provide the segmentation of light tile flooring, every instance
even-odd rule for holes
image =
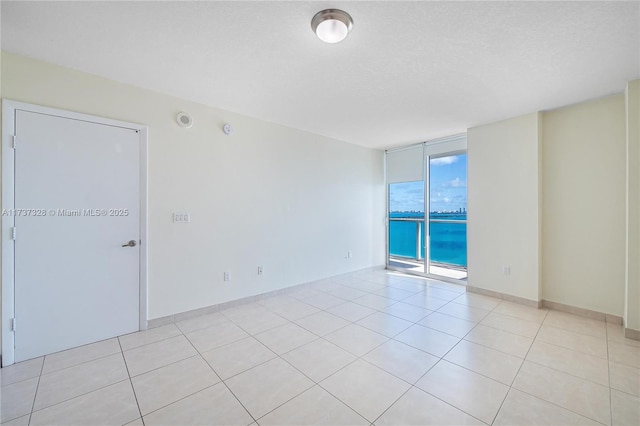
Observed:
[[[2,424],[46,424],[185,425],[198,424],[277,425],[288,424],[363,425],[490,424],[503,425],[536,424],[565,425],[571,424],[640,425],[640,342],[623,338],[622,327],[555,311],[539,310],[466,292],[464,287],[385,271],[373,271],[334,280],[325,280],[289,293],[204,316],[23,362],[1,370]]]

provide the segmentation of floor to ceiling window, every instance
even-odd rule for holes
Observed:
[[[466,138],[464,135],[425,143],[420,145],[387,151],[386,166],[388,201],[387,266],[392,269],[455,280],[466,280],[467,253],[466,248],[467,186],[467,173]]]
[[[428,161],[429,227],[429,260],[427,273],[446,276],[456,279],[466,279],[467,251],[467,234],[466,230],[467,204],[467,157],[466,153],[430,157]]]
[[[389,227],[388,231],[389,239],[389,265],[396,267],[410,269],[420,272],[424,272],[422,261],[425,249],[424,214],[424,181],[415,181],[411,182],[389,183]]]

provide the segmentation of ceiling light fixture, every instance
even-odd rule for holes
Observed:
[[[321,40],[327,43],[337,43],[345,39],[348,34],[351,30],[353,26],[353,19],[349,14],[341,10],[335,9],[327,9],[319,12],[314,16],[311,22],[312,29]]]

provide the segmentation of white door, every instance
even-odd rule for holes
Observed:
[[[15,118],[16,145],[15,154],[15,245],[14,314],[15,318],[14,351],[16,362],[139,330],[140,138],[136,130],[40,113],[17,110]]]

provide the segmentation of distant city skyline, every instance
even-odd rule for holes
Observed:
[[[462,210],[466,211],[467,205],[467,154],[443,157],[430,160],[430,212],[446,211],[455,212]],[[420,212],[424,211],[424,190],[422,181],[408,182],[390,184],[389,207],[391,212],[415,211]]]

